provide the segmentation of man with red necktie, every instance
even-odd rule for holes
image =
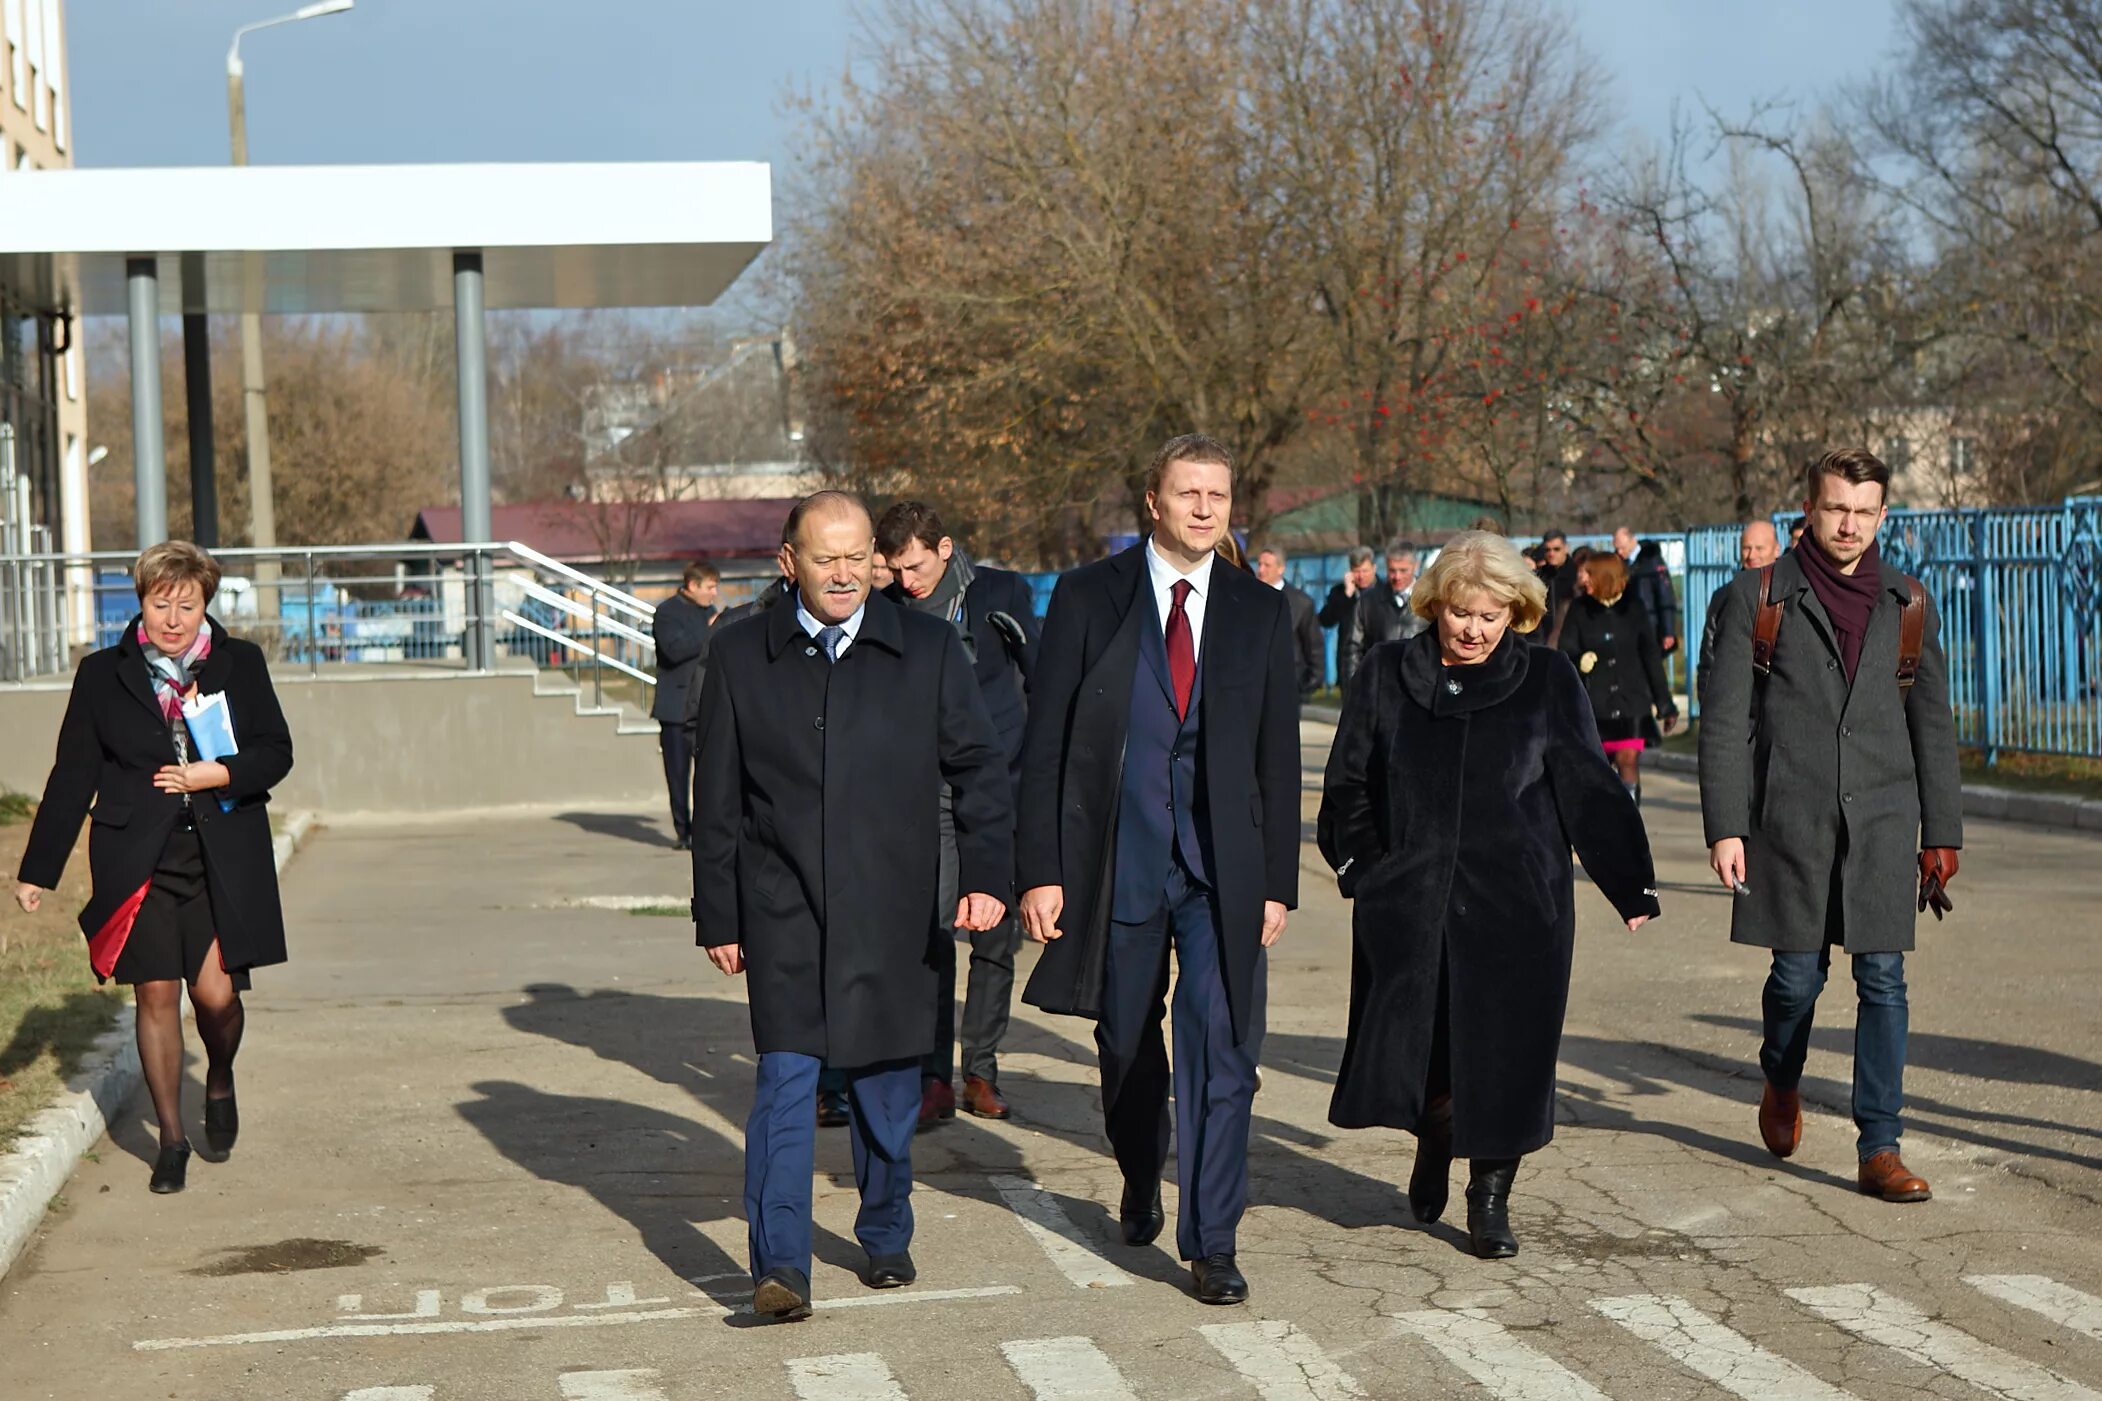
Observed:
[[[1223,445],[1198,433],[1172,439],[1154,456],[1146,499],[1154,530],[1141,545],[1063,576],[1047,613],[1024,740],[1018,826],[1018,885],[1024,930],[1046,947],[1024,996],[1034,1006],[1096,1019],[1106,1128],[1125,1180],[1119,1214],[1127,1244],[1148,1245],[1165,1225],[1160,1181],[1168,1150],[1170,1071],[1162,1030],[1171,948],[1175,959],[1173,1080],[1179,1185],[1177,1243],[1203,1303],[1241,1304],[1249,1290],[1235,1263],[1235,1236],[1246,1198],[1249,1122],[1263,1012],[1264,952],[1282,933],[1297,892],[1300,797],[1295,657],[1290,616],[1282,596],[1242,570],[1213,566],[1231,511],[1232,457]]]

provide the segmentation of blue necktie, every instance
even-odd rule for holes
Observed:
[[[830,662],[836,662],[840,643],[845,635],[845,629],[838,625],[828,625],[820,628],[817,636]]]

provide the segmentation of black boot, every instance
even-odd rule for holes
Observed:
[[[1470,1180],[1466,1192],[1468,1207],[1468,1231],[1473,1252],[1480,1258],[1487,1260],[1508,1259],[1518,1254],[1518,1243],[1510,1227],[1508,1216],[1509,1197],[1519,1160],[1476,1160],[1471,1162]]]
[[[148,1189],[155,1194],[170,1194],[182,1192],[186,1184],[186,1168],[192,1152],[190,1144],[186,1141],[175,1145],[159,1147]]]
[[[1416,1156],[1407,1192],[1411,1213],[1419,1223],[1433,1224],[1442,1216],[1449,1199],[1449,1176],[1452,1163],[1453,1131],[1451,1098],[1447,1095],[1440,1097],[1427,1106],[1419,1122]]]

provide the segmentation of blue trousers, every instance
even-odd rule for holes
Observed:
[[[815,1132],[813,1104],[821,1063],[817,1057],[772,1051],[759,1056],[757,1091],[746,1131],[745,1200],[751,1269],[755,1280],[771,1270],[796,1269],[807,1278],[810,1270]],[[844,1071],[851,1108],[851,1149],[861,1204],[854,1231],[871,1257],[905,1252],[912,1237],[910,1152],[920,1099],[919,1063],[909,1060]]]
[[[1176,864],[1160,912],[1141,924],[1112,923],[1108,947],[1103,1014],[1097,1026],[1106,1129],[1125,1180],[1143,1190],[1160,1179],[1169,1147],[1169,1068],[1161,1024],[1166,1008],[1171,946],[1177,963],[1173,997],[1173,1086],[1179,1193],[1177,1247],[1183,1260],[1233,1252],[1247,1193],[1247,1160],[1261,1003],[1252,1009],[1249,1039],[1235,1043],[1211,892]]]
[[[1852,1107],[1857,1129],[1857,1151],[1863,1163],[1880,1151],[1897,1149],[1902,1131],[1903,1082],[1909,1014],[1902,952],[1853,954],[1852,966],[1857,998]],[[1764,1031],[1759,1061],[1767,1079],[1780,1089],[1793,1089],[1799,1084],[1808,1053],[1816,1002],[1829,974],[1832,950],[1829,944],[1818,953],[1775,951],[1762,999]]]

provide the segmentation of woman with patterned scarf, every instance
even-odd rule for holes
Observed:
[[[158,1194],[182,1191],[191,1150],[181,1113],[182,988],[186,982],[207,1061],[204,1126],[208,1146],[221,1157],[232,1151],[239,1125],[232,1070],[245,1022],[242,998],[252,968],[285,961],[285,940],[267,808],[270,790],[292,767],[291,741],[259,647],[231,637],[206,611],[220,583],[220,568],[207,552],[191,543],[169,542],[146,549],[133,569],[141,609],[114,646],[90,654],[80,663],[57,741],[57,756],[22,859],[15,899],[25,911],[36,912],[44,892],[57,886],[84,819],[90,817],[90,900],[79,918],[96,978],[134,986],[138,1048],[161,1139],[149,1188]],[[184,704],[220,695],[237,750],[213,761],[200,758]]]

